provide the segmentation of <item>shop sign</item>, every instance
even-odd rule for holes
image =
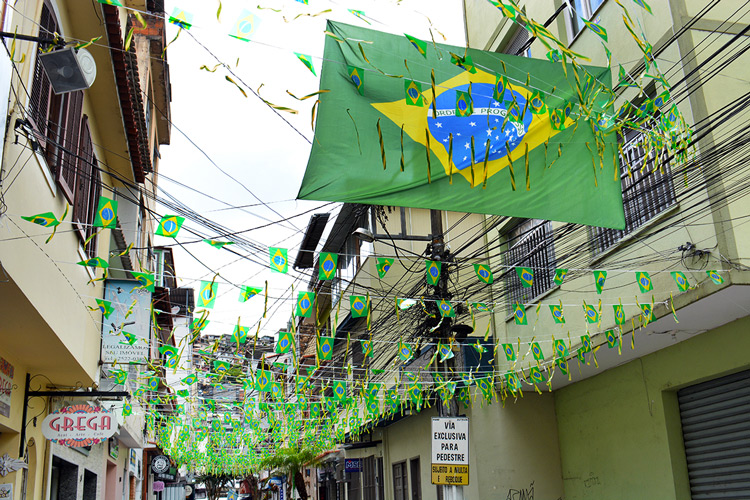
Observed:
[[[101,408],[85,404],[79,404],[62,408],[48,415],[42,423],[42,433],[49,440],[60,445],[72,447],[84,447],[93,445],[108,439],[117,431],[117,425],[113,414]]]
[[[165,483],[161,481],[154,481],[153,484],[153,492],[155,492],[155,493],[164,491],[165,487]]]
[[[464,417],[432,417],[432,439],[431,472],[432,484],[441,485],[469,485],[469,419]]]
[[[152,459],[151,464],[151,471],[158,474],[168,472],[170,466],[170,462],[169,458],[164,455],[158,455]]]
[[[361,459],[345,459],[345,472],[349,473],[350,472],[359,472],[362,470],[361,463]]]
[[[150,310],[151,300],[151,293],[144,289],[138,281],[128,280],[105,280],[104,300],[111,302],[113,310],[108,318],[103,318],[102,329],[102,361],[106,363],[117,363],[140,362],[149,357],[149,330],[151,322]]]
[[[13,385],[14,369],[13,365],[8,362],[4,358],[0,357],[0,415],[7,417],[10,417],[11,394]]]

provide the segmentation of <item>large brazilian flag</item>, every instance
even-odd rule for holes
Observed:
[[[615,134],[596,126],[612,122],[609,68],[570,65],[431,43],[423,44],[403,37],[329,21],[321,77],[321,88],[330,91],[321,95],[313,146],[298,198],[304,199],[424,208],[553,220],[614,228],[625,228]]]

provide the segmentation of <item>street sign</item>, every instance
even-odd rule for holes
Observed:
[[[432,439],[431,472],[432,484],[441,485],[469,485],[469,419],[464,417],[432,417]]]
[[[361,467],[361,460],[359,459],[345,459],[345,472],[359,472],[362,470]]]

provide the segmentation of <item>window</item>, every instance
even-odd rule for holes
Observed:
[[[407,500],[408,480],[406,465],[406,461],[397,463],[392,465],[393,471],[394,500]]]
[[[554,252],[553,234],[550,222],[537,219],[527,219],[515,226],[507,235],[507,249],[504,260],[509,268],[506,273],[506,283],[508,302],[508,311],[512,312],[515,302],[526,303],[544,293],[552,287],[554,276],[555,259]],[[534,271],[533,286],[528,288],[523,287],[514,267],[529,267]]]
[[[363,467],[363,500],[377,500],[376,491],[376,464],[374,455],[362,459]]]
[[[625,236],[646,223],[673,205],[677,201],[668,163],[661,161],[666,155],[666,150],[657,151],[650,148],[647,155],[645,136],[648,130],[623,129],[621,140],[620,166],[623,202],[626,226],[624,230],[601,228],[592,228],[595,254],[601,253],[619,241]]]
[[[571,38],[572,38],[582,31],[585,26],[582,20],[590,20],[593,16],[593,15],[604,2],[604,0],[566,0],[568,7],[568,16]]]
[[[32,122],[49,167],[68,202],[71,204],[74,225],[83,243],[95,233],[92,225],[101,190],[99,172],[87,119],[83,114],[83,91],[79,91],[55,95],[38,56],[35,63],[29,106],[29,117]],[[45,1],[42,6],[40,21],[40,35],[47,36],[57,32],[59,25],[49,4]],[[89,241],[85,251],[88,258],[96,256],[96,236]]]
[[[412,493],[411,500],[421,500],[421,484],[420,463],[420,459],[421,458],[417,457],[410,460],[411,484],[411,491]]]

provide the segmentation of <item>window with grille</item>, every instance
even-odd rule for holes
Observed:
[[[509,314],[513,310],[513,306],[516,302],[527,303],[552,288],[554,276],[555,260],[552,226],[550,222],[537,219],[526,219],[506,234],[508,248],[505,254],[504,263],[510,267],[506,273],[506,283],[508,307]],[[514,267],[527,267],[533,269],[533,286],[528,288],[523,287]]]
[[[623,129],[621,146],[620,165],[623,202],[626,226],[624,230],[619,230],[604,228],[592,228],[595,252],[601,253],[618,242],[625,236],[643,225],[673,205],[677,201],[669,167],[667,162],[662,161],[666,154],[666,150],[658,151],[647,147],[646,136],[647,131],[631,129]]]
[[[394,500],[408,500],[408,479],[406,465],[406,461],[398,463],[393,463],[393,473]]]

